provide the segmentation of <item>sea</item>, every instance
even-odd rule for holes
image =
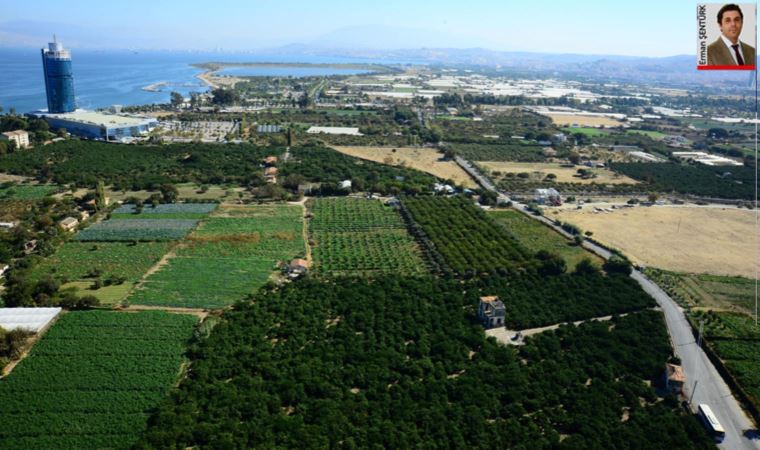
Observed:
[[[330,64],[351,63],[393,63],[398,61],[385,61],[306,55],[194,52],[182,52],[104,51],[71,49],[77,107],[87,109],[106,108],[115,105],[137,105],[167,103],[173,90],[188,96],[190,92],[203,92],[209,88],[197,77],[203,70],[190,65],[209,62],[253,62]],[[0,49],[0,104],[6,113],[13,107],[18,114],[46,108],[46,101],[40,49]],[[222,74],[244,76],[290,76],[295,77],[359,74],[362,70],[322,67],[295,66],[231,67],[223,70]],[[155,85],[157,91],[147,91],[142,88]]]

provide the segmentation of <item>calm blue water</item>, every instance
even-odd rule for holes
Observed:
[[[170,91],[177,91],[187,96],[189,92],[207,90],[206,86],[195,77],[201,70],[189,64],[217,61],[231,62],[318,63],[368,63],[376,61],[328,57],[270,54],[259,55],[236,53],[204,53],[97,51],[72,49],[72,57],[77,105],[81,108],[93,109],[107,107],[115,104],[132,105],[169,102]],[[46,102],[40,50],[0,49],[0,104],[6,112],[12,106],[20,113],[46,108]],[[241,68],[226,69],[227,74],[273,76],[305,76],[358,73],[362,71],[339,69],[298,67]],[[168,82],[157,92],[143,91],[142,87],[161,82]]]
[[[335,75],[353,75],[369,72],[365,70],[333,68],[323,67],[292,67],[273,66],[269,67],[229,67],[218,72],[223,75],[242,76],[250,76],[263,77],[270,76],[285,77],[289,76],[296,77],[324,76]]]

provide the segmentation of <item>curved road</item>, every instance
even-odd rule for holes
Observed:
[[[726,431],[726,437],[719,447],[734,450],[760,450],[760,441],[748,437],[750,433],[756,432],[754,425],[705,353],[696,343],[691,327],[682,310],[659,286],[635,268],[630,276],[639,283],[645,292],[652,296],[663,311],[674,354],[680,358],[687,381],[684,391],[687,396],[693,395],[692,405],[694,411],[699,403],[709,404]],[[500,200],[509,200],[507,196],[497,190],[493,184],[481,174],[467,160],[456,156],[457,163],[472,176],[486,189],[498,193]],[[543,216],[536,216],[525,210],[525,205],[512,201],[513,208],[549,226],[571,240],[571,235]],[[611,257],[611,252],[587,240],[583,243],[583,247],[605,259]],[[694,382],[698,382],[695,390]]]

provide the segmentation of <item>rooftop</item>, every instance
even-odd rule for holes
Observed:
[[[685,375],[682,367],[677,365],[671,364],[666,364],[667,377],[669,381],[681,382],[685,382]]]
[[[29,135],[28,134],[26,131],[22,130],[13,130],[15,131],[10,131],[2,133],[4,135],[8,137]]]
[[[25,329],[37,332],[42,329],[61,312],[61,307],[54,307],[52,308],[0,308],[0,326],[6,330]]]
[[[77,110],[73,112],[54,114],[43,111],[38,113],[40,115],[58,119],[74,121],[109,127],[125,127],[142,125],[148,122],[156,121],[156,119],[151,118],[135,117],[111,114],[85,110]]]

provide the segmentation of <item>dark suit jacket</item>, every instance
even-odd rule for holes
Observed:
[[[737,65],[733,57],[732,52],[719,37],[718,39],[707,47],[708,60],[706,65]],[[741,50],[743,54],[745,65],[756,65],[755,59],[756,57],[755,48],[742,42],[741,43]]]

